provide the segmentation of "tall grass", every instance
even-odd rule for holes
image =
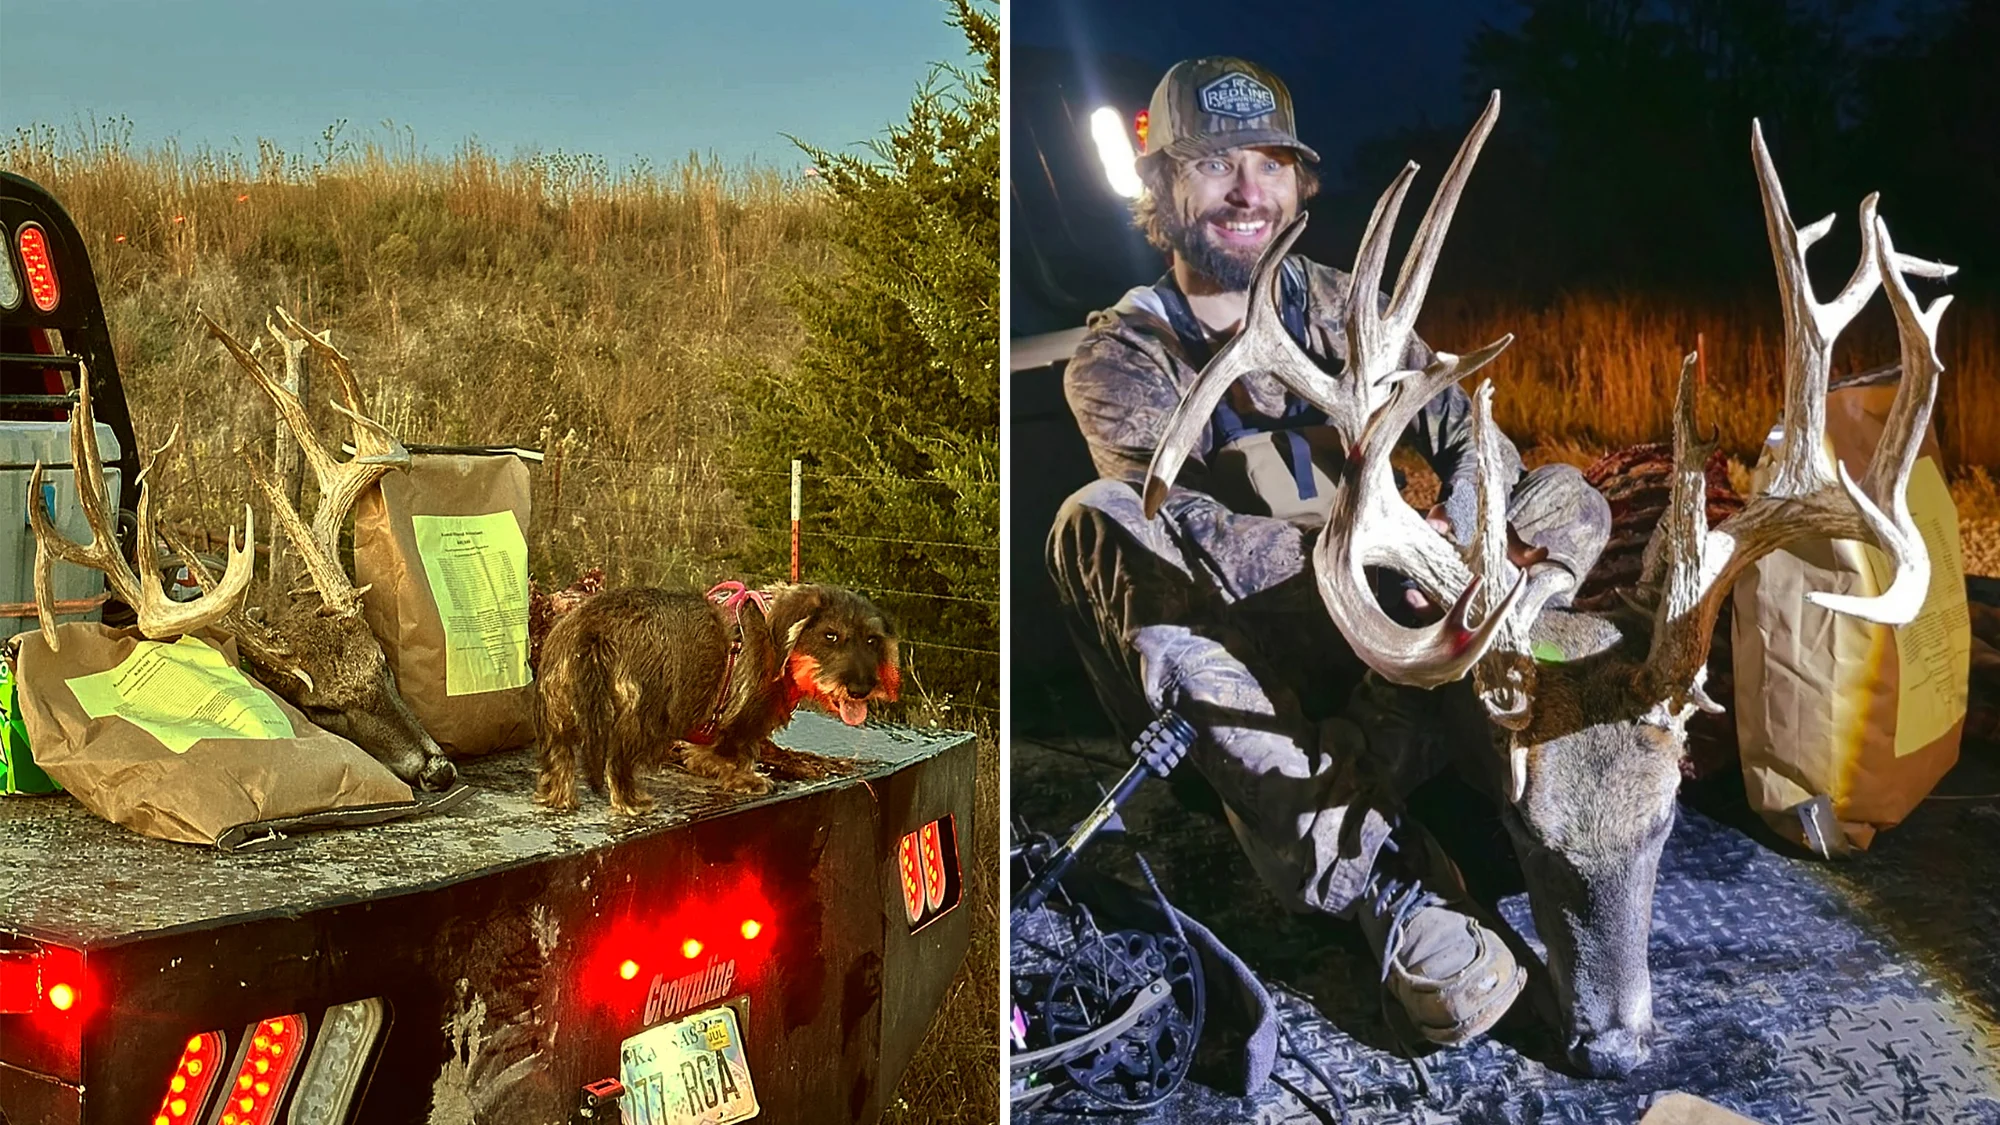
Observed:
[[[361,378],[373,413],[409,443],[540,445],[548,449],[531,547],[538,577],[566,581],[581,567],[604,564],[613,582],[700,582],[745,540],[724,474],[733,411],[721,390],[744,365],[786,362],[801,340],[777,291],[792,271],[830,269],[822,200],[803,179],[693,156],[671,167],[612,172],[600,160],[557,153],[502,158],[470,142],[441,157],[420,151],[407,132],[351,144],[330,128],[314,154],[287,153],[264,141],[255,155],[132,145],[126,122],[75,130],[21,129],[0,149],[0,165],[40,182],[64,202],[88,242],[140,441],[157,446],[178,422],[185,436],[168,519],[219,534],[251,490],[239,453],[269,460],[275,425],[269,406],[194,322],[198,306],[248,342],[275,303],[332,332]],[[326,404],[331,373],[319,372],[313,412],[326,434],[345,432]],[[553,507],[559,461],[561,506]]]
[[[1601,450],[1670,437],[1672,396],[1682,357],[1703,337],[1707,379],[1700,407],[1701,423],[1718,427],[1726,452],[1752,463],[1782,408],[1782,325],[1777,296],[1708,303],[1625,295],[1577,294],[1540,306],[1441,296],[1429,301],[1419,331],[1434,347],[1463,353],[1511,331],[1515,342],[1485,370],[1496,381],[1495,418],[1517,443]],[[1958,303],[1944,317],[1939,348],[1945,368],[1934,415],[1942,452],[1953,467],[2000,466],[2000,318],[1992,306]],[[1896,362],[1897,338],[1884,302],[1878,297],[1837,344],[1834,376]]]

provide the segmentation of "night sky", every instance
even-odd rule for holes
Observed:
[[[1441,285],[1503,285],[1532,298],[1581,287],[1710,296],[1768,285],[1769,261],[1747,148],[1750,121],[1761,120],[1801,222],[1880,190],[1884,209],[1917,246],[1951,247],[1966,290],[2000,287],[2000,128],[2000,82],[1990,61],[2000,49],[2000,5],[1980,0],[1418,0],[1398,4],[1253,1],[1229,7],[1183,0],[1018,0],[1009,8],[1015,330],[1032,333],[1069,325],[1162,269],[1161,257],[1131,236],[1126,206],[1110,192],[1087,134],[1090,110],[1109,104],[1128,121],[1175,60],[1207,54],[1238,54],[1272,69],[1292,91],[1301,139],[1320,151],[1323,188],[1300,251],[1323,261],[1345,261],[1376,197],[1406,159],[1422,164],[1415,198],[1426,199],[1489,90],[1502,90],[1503,114],[1453,228],[1452,268]],[[1838,230],[1821,259],[1841,259],[1852,232]],[[1405,209],[1404,230],[1414,225],[1422,206]]]

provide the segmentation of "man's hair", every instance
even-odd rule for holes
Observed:
[[[1143,191],[1132,205],[1135,226],[1142,231],[1150,244],[1161,251],[1171,253],[1175,249],[1168,237],[1171,218],[1163,216],[1163,209],[1172,207],[1173,184],[1179,165],[1171,156],[1162,155],[1151,159],[1140,159],[1137,167]],[[1294,160],[1293,167],[1298,179],[1298,198],[1301,205],[1316,195],[1320,185],[1319,177],[1313,165],[1306,160]]]

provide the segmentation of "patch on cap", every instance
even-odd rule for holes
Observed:
[[[1270,115],[1277,110],[1277,98],[1272,90],[1246,73],[1233,71],[1199,88],[1198,103],[1203,111],[1209,114],[1241,120],[1249,120]]]

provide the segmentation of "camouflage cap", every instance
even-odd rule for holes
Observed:
[[[1220,56],[1185,60],[1174,65],[1161,80],[1153,93],[1147,116],[1147,158],[1162,152],[1181,160],[1205,156],[1240,147],[1275,146],[1296,150],[1308,161],[1318,163],[1318,153],[1297,139],[1291,99],[1285,84],[1269,71],[1243,59]]]

